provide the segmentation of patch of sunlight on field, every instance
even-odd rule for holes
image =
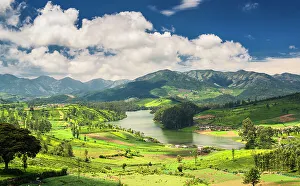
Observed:
[[[297,122],[293,122],[278,124],[261,124],[257,126],[261,126],[266,127],[278,128],[282,128],[294,126],[300,126],[300,122],[298,120]]]
[[[162,186],[160,185],[167,186],[180,186],[184,185],[185,182],[191,178],[188,178],[182,177],[167,175],[143,175],[138,174],[134,175],[131,175],[125,176],[121,178],[121,182],[130,186],[154,186]]]
[[[76,176],[69,175],[69,176],[56,177],[52,178],[44,179],[42,185],[45,186],[85,186],[94,186],[98,185],[105,186],[115,186],[119,185],[115,182],[98,179],[85,178],[81,177],[79,178]],[[35,186],[38,184],[25,184],[22,186]]]
[[[212,169],[203,169],[201,170],[185,171],[185,173],[188,173],[195,176],[206,180],[210,182],[211,183],[218,183],[227,181],[232,180],[241,179],[242,175],[238,174],[228,173],[229,172],[220,171]]]
[[[300,178],[293,177],[281,175],[275,174],[264,174],[261,176],[261,180],[267,182],[279,182],[277,183],[282,182],[297,182],[300,186]]]

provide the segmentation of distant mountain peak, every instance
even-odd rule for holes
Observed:
[[[101,79],[90,80],[98,83],[91,84],[86,83],[73,79],[70,77],[66,77],[62,79],[58,80],[52,77],[48,76],[41,76],[34,79],[19,78],[10,74],[0,75],[0,92],[19,95],[27,97],[32,97],[47,96],[63,94],[70,94],[74,92],[85,92],[92,91],[101,90],[114,87],[119,85],[123,83],[127,83],[129,81],[109,81]]]

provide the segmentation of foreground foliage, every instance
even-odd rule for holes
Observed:
[[[5,164],[5,169],[7,172],[9,162],[14,159],[17,154],[19,154],[23,156],[24,168],[27,168],[25,167],[26,161],[26,157],[35,157],[38,152],[39,152],[41,148],[40,143],[35,137],[30,135],[30,131],[26,129],[21,129],[17,128],[10,124],[0,124],[0,155],[3,160]]]

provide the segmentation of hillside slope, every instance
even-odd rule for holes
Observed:
[[[164,70],[156,72],[135,79],[133,82],[107,90],[90,93],[84,96],[84,99],[91,101],[106,101],[126,99],[134,97],[141,98],[175,97],[201,103],[225,103],[231,101],[252,99],[250,100],[257,100],[286,95],[298,92],[300,91],[300,76],[291,74],[287,75],[283,74],[273,76],[261,73],[243,71],[231,72],[220,72],[209,70],[197,70],[186,72],[178,72],[167,70]],[[296,81],[290,81],[290,79],[294,79]]]
[[[237,127],[241,125],[241,124],[244,119],[249,117],[255,124],[300,124],[300,93],[296,93],[291,95],[254,102],[249,104],[245,103],[239,106],[232,108],[228,108],[212,109],[201,113],[196,116],[197,120],[197,123],[204,124],[231,126]]]

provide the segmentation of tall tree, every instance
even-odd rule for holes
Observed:
[[[243,139],[246,143],[245,147],[246,149],[250,149],[255,147],[256,132],[256,128],[255,126],[251,120],[252,119],[248,118],[244,120],[243,120],[242,124],[243,124],[242,128],[239,134]]]
[[[34,158],[41,148],[40,141],[35,138],[35,137],[30,135],[30,131],[26,129],[17,128],[14,126],[10,124],[0,124],[0,155],[4,161],[5,165],[5,169],[7,172],[9,162],[15,158],[16,154],[21,154],[26,155],[29,157]]]

